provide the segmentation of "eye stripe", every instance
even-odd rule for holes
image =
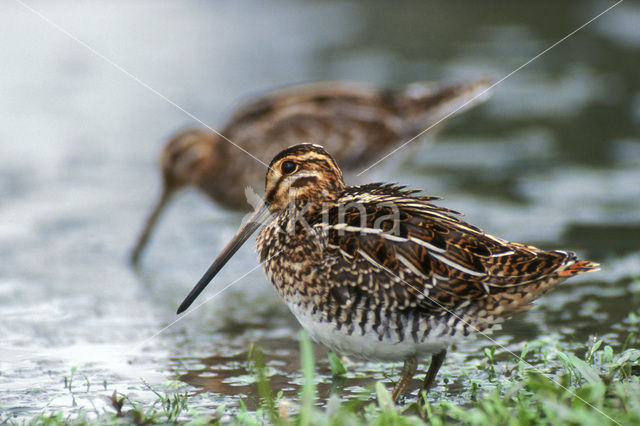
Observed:
[[[318,178],[317,176],[304,176],[295,180],[291,185],[292,188],[298,188],[315,182],[319,179]]]
[[[272,203],[276,193],[282,182],[285,178],[285,176],[280,176],[280,177],[270,192],[266,194],[265,198],[268,203]]]

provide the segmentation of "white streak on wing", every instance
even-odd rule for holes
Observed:
[[[382,236],[382,237],[391,241],[398,242],[407,242],[410,240],[409,239],[401,237],[400,237],[387,233],[384,232],[379,235]]]
[[[364,227],[346,226],[344,229],[349,232],[359,232],[365,234],[372,234],[377,235],[382,233],[382,230],[380,229]]]
[[[446,251],[418,238],[410,237],[409,240],[428,249],[430,253],[433,257],[446,264],[469,275],[481,277],[482,276],[486,276],[486,274],[472,270],[440,255],[440,253],[445,253]],[[380,229],[372,228],[364,228],[351,226],[344,224],[331,225],[330,227],[336,230],[343,230],[349,232],[356,232],[381,235],[390,240],[395,240],[404,242],[408,240],[385,233]],[[367,260],[374,265],[381,267],[391,273],[388,269],[384,267],[374,260],[359,248],[358,252]]]
[[[418,203],[403,203],[402,205],[403,207],[407,207],[419,209],[424,209],[427,203],[422,204]]]
[[[435,253],[431,253],[431,255],[440,261],[452,267],[470,275],[482,277],[487,275],[484,273],[478,272],[465,267],[445,257]]]
[[[407,259],[404,256],[397,254],[397,259],[402,263],[414,274],[426,280],[430,278],[420,271]]]
[[[365,227],[360,227],[352,226],[342,223],[341,224],[329,225],[329,228],[340,231],[341,230],[348,232],[352,232],[356,233],[367,234],[379,235],[384,238],[396,242],[405,242],[409,241],[408,239],[396,236],[383,231],[382,229]]]
[[[380,268],[385,269],[383,265],[381,265],[370,257],[368,254],[361,249],[358,249],[358,252],[362,257],[373,265]]]
[[[506,256],[514,254],[514,251],[509,251],[501,253],[491,255],[490,257],[494,258]]]
[[[442,253],[446,252],[446,250],[444,249],[439,248],[433,245],[418,238],[412,237],[409,239],[413,242],[426,248],[431,252]]]
[[[345,250],[339,249],[339,251],[342,255],[343,256],[348,259],[353,259],[353,256],[352,256],[344,251]]]

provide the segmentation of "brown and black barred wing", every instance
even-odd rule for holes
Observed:
[[[341,167],[350,170],[369,162],[403,137],[406,125],[405,120],[399,118],[394,111],[387,106],[376,89],[356,84],[330,83],[303,85],[280,90],[254,101],[239,109],[230,120],[223,133],[240,145],[248,149],[252,146],[262,146],[261,159],[267,161],[284,148],[303,142],[321,145],[336,158]]]
[[[493,318],[504,317],[525,309],[528,304],[558,282],[572,275],[597,269],[597,263],[578,261],[574,254],[562,251],[543,251],[533,247],[498,239],[459,219],[455,212],[432,204],[434,197],[416,197],[412,191],[390,185],[372,184],[349,188],[340,200],[341,207],[334,207],[328,212],[325,230],[327,249],[334,250],[338,259],[337,269],[365,271],[379,280],[381,296],[393,299],[398,307],[418,306],[427,314],[458,311],[462,305],[485,311]]]
[[[333,103],[339,105],[343,104],[352,106],[361,104],[365,105],[380,104],[382,100],[376,88],[364,84],[342,81],[328,81],[290,86],[255,97],[238,107],[229,120],[227,127],[241,126],[254,121],[274,118],[282,113],[286,115],[288,109],[312,111]]]
[[[411,210],[406,213],[412,217],[407,224],[408,239],[414,243],[408,250],[414,260],[429,259],[420,263],[426,273],[430,270],[439,291],[450,294],[451,298],[466,299],[493,316],[506,317],[528,308],[529,304],[559,282],[573,275],[597,269],[598,265],[592,262],[578,260],[574,253],[559,250],[545,251],[532,246],[508,241],[494,237],[448,213],[442,211],[437,207],[428,205],[420,209]]]

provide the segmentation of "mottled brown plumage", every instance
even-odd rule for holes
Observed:
[[[301,144],[283,151],[274,158],[267,173],[265,204],[230,242],[179,308],[179,313],[186,309],[246,239],[265,221],[257,239],[259,258],[276,290],[312,338],[339,352],[370,360],[405,361],[403,376],[392,393],[395,400],[416,370],[417,360],[432,354],[432,362],[422,388],[428,389],[434,380],[449,345],[474,333],[492,331],[507,317],[529,308],[530,303],[561,281],[576,274],[597,270],[598,264],[579,260],[572,252],[548,251],[494,237],[459,218],[456,212],[433,204],[436,198],[418,195],[415,191],[391,184],[345,185],[335,160],[319,145]]]
[[[145,226],[132,253],[132,261],[137,261],[161,212],[176,191],[187,186],[193,186],[227,209],[251,210],[243,192],[246,186],[257,187],[262,184],[266,164],[276,153],[297,142],[321,143],[333,153],[346,171],[358,171],[388,152],[398,144],[412,137],[448,116],[466,110],[487,98],[488,83],[484,80],[472,82],[448,85],[414,84],[395,90],[382,90],[361,84],[342,82],[317,83],[291,87],[270,93],[239,108],[231,117],[221,134],[262,161],[264,165],[214,132],[204,129],[186,129],[174,136],[162,152],[163,191]]]

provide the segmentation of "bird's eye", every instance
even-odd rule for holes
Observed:
[[[284,161],[281,166],[281,170],[284,175],[288,175],[294,173],[297,169],[297,164],[291,161]]]

